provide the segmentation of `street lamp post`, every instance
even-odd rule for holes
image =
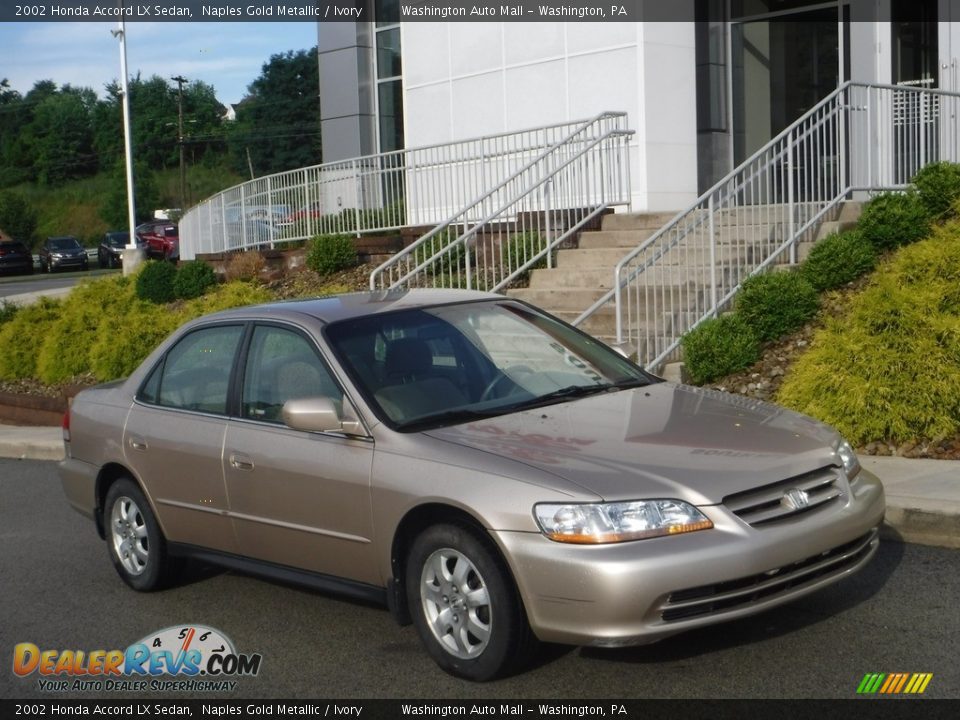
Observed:
[[[136,220],[131,136],[127,62],[124,21],[120,19],[118,30],[112,31],[113,35],[119,39],[120,45],[121,79],[122,106],[124,134],[125,165],[126,175],[129,235],[128,242],[122,253],[123,275],[130,275],[144,259],[144,252],[137,246],[135,231]]]

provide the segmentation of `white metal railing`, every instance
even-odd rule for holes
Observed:
[[[553,251],[608,207],[630,204],[630,175],[627,151],[631,131],[626,128],[626,113],[604,113],[578,125],[500,181],[493,184],[409,246],[374,270],[370,277],[371,290],[401,287],[454,287],[499,291],[537,265],[551,266]]]
[[[652,370],[674,355],[683,335],[701,322],[727,308],[744,279],[779,262],[796,262],[798,242],[813,239],[821,221],[854,191],[902,190],[919,168],[931,162],[957,159],[960,94],[932,89],[847,82],[834,91],[671,220],[668,224],[623,257],[614,270],[613,288],[575,320],[576,325],[612,302],[615,306],[617,343],[635,346],[639,360]]]
[[[193,259],[197,254],[230,251],[305,240],[322,233],[344,233],[355,235],[395,231],[407,226],[435,226],[470,203],[480,194],[507,179],[564,138],[583,127],[585,121],[575,121],[543,127],[317,165],[258,178],[225,190],[190,209],[180,220],[181,259]],[[466,222],[480,220],[480,216],[467,216]],[[482,213],[485,207],[475,207],[475,213]]]

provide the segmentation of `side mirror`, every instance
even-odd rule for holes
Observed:
[[[343,400],[343,411],[338,409],[338,403],[332,398],[325,396],[290,399],[284,403],[281,413],[284,423],[292,429],[311,432],[342,432],[348,434],[364,434],[363,427],[348,400]]]
[[[613,344],[610,347],[616,352],[626,359],[636,362],[637,356],[637,350],[636,346],[628,342]]]

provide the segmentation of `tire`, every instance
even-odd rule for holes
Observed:
[[[415,539],[407,558],[405,583],[409,610],[420,638],[430,655],[441,668],[452,675],[474,681],[488,681],[517,669],[527,662],[536,645],[512,577],[489,538],[466,526],[445,524],[430,527]]]
[[[133,480],[125,476],[113,483],[107,493],[104,511],[104,521],[109,556],[116,570],[125,583],[137,591],[146,592],[161,589],[166,586],[176,573],[177,567],[168,556],[165,538],[143,493]]]

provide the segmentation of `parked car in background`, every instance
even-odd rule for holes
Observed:
[[[112,268],[122,266],[122,254],[129,242],[129,231],[112,231],[105,234],[98,247],[97,254],[99,267],[104,268]],[[137,245],[142,247],[142,243],[137,239]]]
[[[21,274],[32,274],[34,269],[33,256],[29,249],[24,243],[13,240],[0,240],[0,273]]]
[[[183,555],[386,604],[403,624],[412,621],[427,651],[444,670],[474,680],[486,680],[521,667],[538,641],[611,647],[649,643],[690,630],[759,613],[842,580],[866,565],[876,552],[885,505],[883,488],[834,429],[812,419],[770,404],[665,382],[578,330],[522,302],[487,293],[445,290],[355,294],[234,309],[192,321],[168,338],[128,379],[80,392],[63,420],[66,455],[59,472],[70,505],[94,521],[120,577],[136,591],[155,590],[171,580]]]
[[[314,201],[290,214],[284,218],[282,224],[290,224],[305,221],[308,217],[312,219],[318,219],[322,217],[323,213],[320,201]]]
[[[86,270],[90,267],[86,250],[80,243],[78,239],[72,236],[65,236],[61,237],[49,237],[40,248],[38,253],[41,269],[46,272],[64,269],[73,269]]]
[[[167,220],[158,220],[143,223],[135,228],[135,233],[139,241],[143,243],[148,258],[161,259],[175,261],[179,260],[179,242],[178,225]]]
[[[245,247],[251,247],[255,246],[262,249],[277,241],[280,231],[267,220],[260,220],[252,219],[246,221],[242,226],[244,234]]]

